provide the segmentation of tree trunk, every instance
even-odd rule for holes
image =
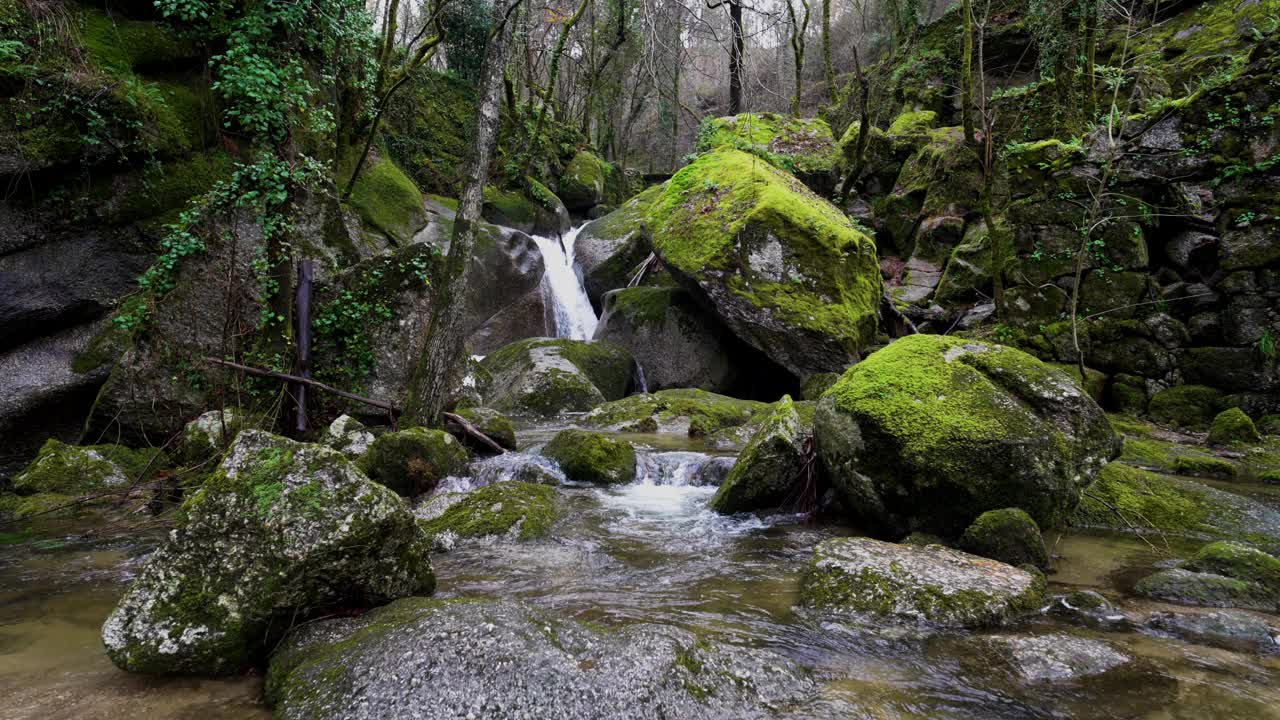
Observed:
[[[974,49],[973,28],[973,15],[972,0],[963,0],[962,7],[964,36],[961,75],[961,111],[963,130],[966,143],[971,147],[975,146],[975,137],[973,117],[973,74],[972,65]]]
[[[855,145],[855,155],[848,174],[840,190],[840,200],[842,207],[861,172],[864,163],[865,149],[869,140],[870,129],[869,106],[869,82],[861,68],[856,44],[853,49],[856,78],[859,86],[860,104],[859,136]]]
[[[743,24],[742,5],[735,0],[730,0],[729,4],[732,39],[730,51],[730,88],[729,115],[738,115],[742,110],[742,84],[743,60],[745,42]]]
[[[831,30],[831,8],[832,0],[823,0],[822,41],[824,76],[827,88],[828,101],[834,102],[837,94],[836,76],[833,63],[830,34]]]
[[[483,200],[483,193],[500,126],[504,69],[510,29],[503,21],[508,3],[498,0],[493,6],[493,24],[496,30],[487,47],[481,77],[481,91],[472,134],[473,140],[466,166],[466,181],[461,196],[443,272],[435,287],[432,310],[425,344],[415,367],[405,408],[407,422],[411,424],[435,424],[438,420],[464,351],[464,300],[468,284],[468,268],[476,238]]]
[[[554,92],[561,61],[571,32],[584,13],[591,0],[583,0],[574,14],[565,22],[553,52],[549,67],[547,84],[542,95],[542,99],[529,142],[529,146],[526,150],[526,158],[523,168],[522,175],[528,175],[532,165],[533,153],[544,123],[548,105],[552,102],[552,96]],[[494,22],[501,22],[500,18]]]

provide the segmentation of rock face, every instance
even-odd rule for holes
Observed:
[[[836,538],[819,543],[802,586],[802,602],[809,607],[834,613],[945,626],[973,627],[993,625],[1037,610],[1045,587],[1043,577],[1018,568],[937,545],[920,546],[895,544],[863,538]]]
[[[676,628],[640,625],[613,632],[592,629],[575,622],[558,619],[516,603],[460,600],[442,601],[415,598],[402,600],[359,618],[312,624],[299,629],[273,658],[267,681],[267,697],[281,720],[354,720],[399,717],[538,718],[542,720],[631,720],[635,718],[750,719],[775,717],[775,708],[798,707],[815,696],[815,683],[790,660],[762,650],[720,646]]]
[[[654,248],[668,270],[689,290],[706,298],[722,321],[741,339],[799,378],[818,372],[841,370],[857,358],[874,337],[882,288],[874,243],[837,209],[811,192],[792,176],[738,150],[724,148],[705,154],[675,175],[645,215]]]
[[[557,461],[569,480],[602,484],[623,484],[632,482],[635,478],[636,468],[636,454],[630,443],[599,433],[571,429],[561,431],[543,449],[542,454]]]
[[[1022,352],[1002,346],[943,336],[912,335],[898,340],[853,367],[822,397],[816,414],[815,437],[822,462],[846,508],[879,534],[900,537],[915,529],[955,537],[985,511],[1013,506],[1026,511],[1041,527],[1055,527],[1065,520],[1099,470],[1120,452],[1120,442],[1099,406],[1070,378]]]
[[[746,511],[780,508],[786,501],[799,499],[805,464],[805,442],[807,435],[790,397],[784,396],[768,413],[743,450],[726,479],[710,502],[710,507],[715,511],[727,514]]]
[[[744,113],[740,115],[707,119],[700,130],[696,151],[704,152],[723,147],[730,147],[753,154],[781,169],[791,172],[818,194],[828,195],[836,188],[841,152],[830,127],[824,120],[812,118],[800,118],[772,113]]]
[[[586,411],[608,400],[615,400],[624,396],[631,384],[634,361],[626,350],[604,341],[588,342],[564,339],[531,338],[508,345],[483,359],[482,366],[493,376],[486,402],[498,411],[536,415],[553,415],[567,411]]]
[[[1016,507],[984,512],[966,529],[959,542],[959,547],[964,551],[1013,565],[1029,564],[1039,568],[1048,568],[1049,556],[1039,529],[1029,515]]]
[[[395,432],[386,433],[376,439],[358,461],[358,466],[371,479],[391,489],[400,495],[410,497],[432,490],[440,480],[448,476],[459,474],[467,464],[468,454],[462,444],[451,435],[441,430],[417,427]]]
[[[714,392],[732,392],[739,372],[730,350],[733,340],[716,321],[699,308],[687,291],[680,288],[660,287],[633,287],[608,292],[603,299],[604,311],[596,330],[595,339],[609,341],[630,351],[643,371],[648,389],[652,391],[675,388],[697,388]]]
[[[102,627],[107,654],[117,666],[133,672],[220,674],[236,672],[260,658],[293,623],[330,608],[375,606],[409,594],[430,594],[435,587],[426,542],[404,502],[389,490],[368,480],[338,452],[253,430],[241,432],[218,471],[184,505],[169,539],[155,552]]]

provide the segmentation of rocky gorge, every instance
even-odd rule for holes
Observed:
[[[1133,43],[1145,64],[1115,82],[1132,100],[1078,133],[1061,108],[1063,77],[1019,66],[1037,32],[1031,4],[1001,1],[983,31],[991,92],[979,135],[955,94],[959,5],[880,58],[858,114],[834,102],[813,118],[756,111],[704,118],[691,153],[668,173],[643,174],[606,160],[588,131],[508,97],[475,223],[466,217],[466,136],[478,89],[453,70],[412,75],[359,166],[340,156],[277,204],[252,205],[243,150],[208,117],[229,102],[201,71],[214,44],[148,7],[68,4],[77,67],[67,71],[24,34],[21,62],[1,59],[0,174],[39,189],[0,201],[0,438],[0,717],[555,718],[1269,718],[1280,708],[1280,311],[1278,10],[1273,3],[1207,0],[1149,11],[1150,31],[1134,36],[1114,14],[1099,29],[1098,66],[1124,68]],[[463,339],[440,416],[423,422],[407,410],[442,303],[453,303]],[[118,106],[81,134],[84,112],[40,95],[78,92],[90,78],[109,77]],[[39,6],[0,4],[0,29],[51,21]],[[322,144],[297,129],[294,149],[323,155]],[[448,296],[451,267],[467,273],[466,294]]]

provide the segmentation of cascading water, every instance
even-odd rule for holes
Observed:
[[[578,235],[584,226],[578,226],[567,232],[559,239],[537,235],[532,236],[543,256],[545,268],[544,282],[550,296],[554,311],[557,337],[584,340],[590,340],[594,335],[598,319],[574,266],[574,244]]]

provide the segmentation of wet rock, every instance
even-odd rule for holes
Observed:
[[[248,418],[244,412],[229,408],[224,410],[214,410],[203,413],[184,427],[183,434],[182,453],[184,461],[193,465],[205,462],[215,457],[228,446],[238,432],[248,426]]]
[[[1231,541],[1219,541],[1204,546],[1183,566],[1187,569],[1196,572],[1216,573],[1262,586],[1275,595],[1280,604],[1280,559],[1251,546]]]
[[[1251,419],[1240,408],[1230,408],[1216,415],[1210,427],[1208,442],[1213,445],[1231,445],[1243,443],[1258,442],[1262,439]]]
[[[350,458],[354,459],[364,454],[375,440],[374,436],[362,423],[348,415],[344,414],[335,419],[326,429],[321,443],[326,445]]]
[[[705,298],[724,324],[740,338],[797,377],[844,369],[873,341],[882,289],[874,243],[836,208],[812,193],[792,176],[736,149],[723,148],[703,155],[675,175],[645,216],[655,251],[680,284],[700,298]]]
[[[675,486],[698,485],[720,485],[733,463],[733,458],[715,458],[699,452],[673,451],[671,452],[637,452],[636,482],[643,484]],[[729,461],[727,468],[721,461],[725,460]]]
[[[838,538],[819,543],[802,585],[801,595],[804,606],[838,614],[863,615],[898,621],[912,621],[944,626],[972,627],[997,624],[1038,610],[1044,589],[1043,575],[940,546],[899,545],[863,538]]]
[[[605,200],[606,178],[611,169],[606,163],[590,152],[580,150],[575,154],[559,177],[558,196],[570,211],[583,211],[601,203]]]
[[[1222,395],[1221,391],[1200,385],[1180,385],[1159,391],[1152,396],[1148,408],[1148,413],[1153,420],[1160,422],[1187,428],[1201,428],[1207,426],[1215,415],[1218,402]]]
[[[441,430],[416,427],[400,431],[386,433],[377,438],[357,462],[358,466],[370,479],[391,489],[402,496],[410,497],[432,490],[442,478],[460,473],[468,461],[468,452],[453,436]]]
[[[725,481],[710,502],[711,509],[724,514],[779,508],[786,502],[800,497],[806,460],[805,443],[807,433],[802,432],[800,419],[789,396],[785,396],[772,406],[746,445]]]
[[[726,481],[736,462],[736,458],[719,456],[710,458],[705,462],[699,465],[694,475],[692,484],[696,485],[718,487]]]
[[[1039,529],[1034,520],[1022,510],[1014,507],[984,512],[966,529],[959,542],[959,548],[965,551],[1012,565],[1029,564],[1042,569],[1048,567],[1049,556]]]
[[[35,458],[24,470],[13,477],[8,492],[0,492],[0,517],[24,518],[35,515],[46,517],[70,516],[105,507],[119,501],[122,496],[109,494],[126,492],[134,485],[142,483],[168,467],[168,460],[159,449],[134,449],[113,445],[75,446],[50,438],[42,447]]]
[[[365,478],[343,455],[322,446],[298,443],[260,431],[242,431],[216,473],[182,507],[175,528],[132,583],[103,626],[103,641],[114,664],[132,672],[216,674],[235,673],[263,657],[291,625],[329,609],[374,606],[409,594],[429,594],[435,587],[426,542],[404,502],[388,489]]]
[[[648,394],[638,394],[598,406],[585,417],[583,422],[589,427],[629,432],[668,432],[686,434],[690,436],[707,436],[723,429],[746,425],[758,412],[767,407],[765,403],[739,399],[695,389],[670,389]]]
[[[1195,572],[1180,568],[1175,568],[1157,572],[1139,581],[1135,587],[1137,593],[1157,599],[1179,604],[1207,607],[1228,607],[1276,611],[1280,606],[1274,593],[1259,584],[1211,573]]]
[[[900,537],[915,529],[955,537],[985,511],[1013,506],[1026,511],[1041,528],[1061,525],[1099,470],[1120,452],[1120,443],[1101,409],[1072,379],[1026,354],[1008,347],[944,336],[913,335],[899,339],[851,368],[818,402],[814,434],[821,462],[847,509],[863,524],[886,536]]]
[[[523,453],[510,452],[502,455],[494,456],[475,461],[467,469],[472,485],[482,486],[505,481],[516,481],[549,485],[559,485],[567,479],[555,462],[542,456]]]
[[[485,357],[481,364],[493,376],[485,402],[498,411],[539,415],[555,415],[562,412],[586,411],[608,400],[616,400],[624,396],[630,386],[634,361],[629,352],[611,343],[600,341],[589,342],[565,339],[531,338],[513,343]]]
[[[603,299],[604,310],[594,338],[611,342],[630,351],[643,370],[647,388],[653,390],[693,387],[715,392],[731,392],[739,375],[737,364],[731,360],[734,340],[713,317],[709,317],[682,288],[659,287],[635,287],[607,292]]]
[[[558,515],[556,489],[547,485],[512,481],[495,483],[470,492],[451,502],[441,503],[446,506],[436,511],[437,504],[429,501],[421,511],[415,510],[415,515],[421,519],[420,527],[432,539],[435,549],[450,550],[458,541],[495,536],[516,540],[526,540],[545,536]]]
[[[477,407],[458,409],[456,413],[474,426],[500,446],[508,450],[516,450],[517,442],[514,426],[510,419],[493,408]],[[481,445],[472,439],[464,436],[461,441],[474,451],[490,453],[491,449]]]
[[[644,228],[644,218],[653,202],[662,192],[662,186],[655,186],[630,199],[619,209],[586,225],[579,233],[574,244],[574,263],[581,269],[584,288],[597,311],[602,310],[602,299],[605,292],[627,287],[635,270],[653,251]]]
[[[538,718],[542,720],[631,720],[635,718],[752,719],[774,717],[777,708],[799,708],[816,694],[816,684],[789,659],[759,649],[721,646],[674,627],[639,625],[616,631],[598,630],[511,602],[460,600],[441,601],[417,598],[402,600],[361,617],[306,625],[293,634],[273,659],[267,678],[267,698],[281,720],[315,720],[404,717]]]
[[[812,401],[818,400],[822,394],[838,381],[840,377],[840,373],[817,373],[806,378],[802,384],[801,397],[803,400]]]
[[[636,472],[636,453],[630,444],[604,434],[581,430],[571,429],[559,432],[542,450],[542,454],[556,461],[569,479],[574,481],[602,484],[623,484],[633,482]]]
[[[1092,625],[1112,626],[1116,624],[1129,624],[1131,619],[1121,612],[1102,594],[1092,590],[1079,590],[1054,597],[1050,605],[1050,610],[1053,614],[1066,617]]]
[[[999,665],[1006,668],[1024,682],[1034,683],[1068,681],[1102,674],[1130,662],[1132,658],[1106,642],[1060,633],[1042,635],[1005,635],[983,638],[980,642],[1002,661]]]
[[[1180,612],[1154,612],[1146,619],[1145,627],[1157,633],[1171,635],[1187,641],[1222,648],[1252,652],[1280,653],[1280,629],[1267,619],[1245,611],[1221,610],[1221,611],[1188,613]]]

